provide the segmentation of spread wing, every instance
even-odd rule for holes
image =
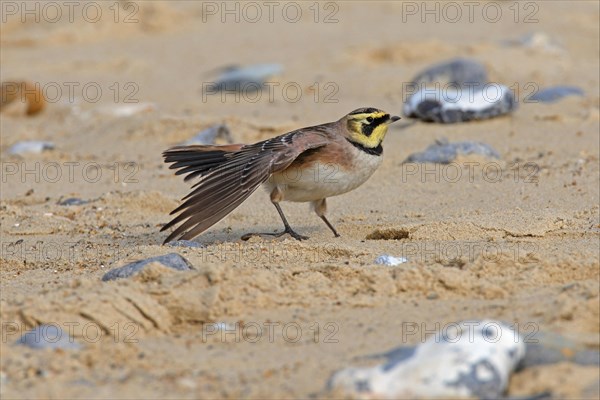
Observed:
[[[202,146],[186,146],[169,149],[163,153],[166,163],[172,163],[171,168],[178,169],[177,174],[187,174],[185,181],[196,177],[200,179],[193,187],[191,192],[183,198],[184,202],[170,213],[178,215],[160,230],[163,231],[180,224],[167,238],[164,244],[176,238],[189,240],[201,233],[222,219],[237,207],[274,173],[285,169],[301,154],[308,150],[324,146],[329,142],[327,124],[315,127],[306,128],[250,145]]]

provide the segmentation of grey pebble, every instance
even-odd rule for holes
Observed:
[[[166,267],[181,271],[193,270],[193,266],[183,257],[176,253],[170,253],[168,254],[149,258],[128,264],[122,267],[116,268],[108,272],[102,277],[102,281],[108,281],[117,279],[130,277],[141,271],[145,266],[153,262],[157,262],[160,263]]]
[[[69,336],[69,334],[59,327],[54,325],[40,325],[24,333],[19,340],[17,340],[16,344],[24,345],[34,349],[44,349],[48,348],[53,349],[71,349],[76,350],[81,348],[82,346]]]
[[[430,300],[434,300],[439,298],[439,294],[436,292],[429,292],[426,297],[426,299]]]
[[[532,101],[538,102],[549,103],[555,102],[565,97],[570,96],[584,96],[584,92],[581,88],[573,86],[555,86],[546,88],[539,91],[530,96],[527,101],[531,102]]]
[[[63,200],[59,200],[57,204],[63,206],[72,206],[83,205],[89,203],[89,201],[78,198],[68,198]]]
[[[461,58],[456,58],[431,66],[413,78],[412,83],[417,84],[438,82],[442,84],[448,84],[462,86],[474,84],[482,85],[488,82],[488,77],[486,69],[484,65],[476,60]]]
[[[233,66],[227,67],[223,69],[221,74],[217,79],[214,86],[215,90],[240,91],[253,91],[262,90],[264,84],[269,77],[281,73],[284,68],[279,64],[256,64],[243,67]]]
[[[200,248],[204,247],[203,245],[198,242],[190,240],[178,240],[176,241],[170,242],[167,244],[168,246],[177,247],[198,248]]]
[[[224,124],[218,124],[220,125],[215,125],[203,130],[187,141],[182,143],[182,145],[207,145],[214,144],[217,138],[221,138],[225,139],[229,143],[233,143],[233,138],[231,133],[228,127]]]
[[[375,264],[382,265],[391,266],[395,266],[399,265],[408,261],[405,257],[395,257],[390,255],[384,254],[385,255],[378,256],[375,260]]]
[[[452,162],[458,155],[469,155],[473,154],[491,158],[500,159],[499,153],[489,145],[481,142],[470,141],[466,141],[450,143],[446,140],[438,140],[435,144],[429,145],[425,151],[411,154],[404,162],[427,163],[437,163],[446,164]]]
[[[9,152],[11,154],[38,153],[40,153],[46,150],[51,150],[55,148],[54,143],[46,141],[41,141],[30,140],[26,141],[21,141],[14,144],[10,147]]]

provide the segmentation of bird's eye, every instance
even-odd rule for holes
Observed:
[[[374,117],[367,117],[366,120],[367,122],[372,123],[374,119],[372,118]]]

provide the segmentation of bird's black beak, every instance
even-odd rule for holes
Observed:
[[[397,121],[401,119],[401,117],[397,116],[392,116],[390,119],[391,122],[390,123],[396,122]]]

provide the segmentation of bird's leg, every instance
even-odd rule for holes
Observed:
[[[281,191],[276,187],[271,194],[271,199],[272,203],[276,208],[281,218],[285,228],[283,232],[275,233],[250,233],[246,234],[241,237],[242,240],[247,240],[253,236],[268,236],[279,237],[288,234],[294,238],[298,240],[305,240],[309,237],[298,234],[294,231],[289,224],[279,204],[279,202],[283,199],[283,195]]]
[[[272,234],[276,236],[281,236],[287,233],[294,238],[298,240],[305,240],[309,238],[307,237],[299,234],[294,231],[289,224],[281,208],[278,203],[273,203],[273,204],[276,208],[281,218],[284,225],[284,231],[278,234]]]
[[[317,215],[321,218],[334,234],[335,237],[341,237],[333,226],[327,219],[325,216],[325,214],[327,207],[326,202],[326,198],[312,202],[312,206]]]

